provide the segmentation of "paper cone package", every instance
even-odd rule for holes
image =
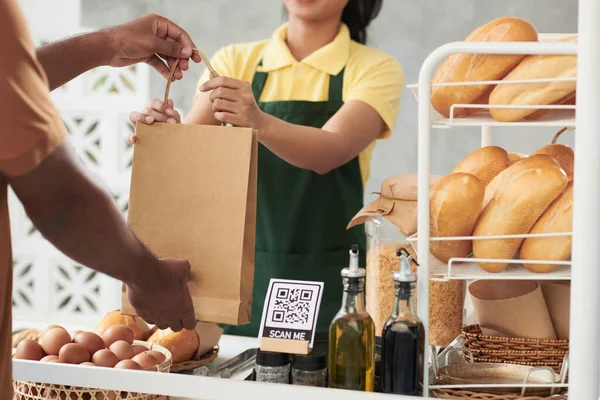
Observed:
[[[558,339],[569,339],[570,299],[570,281],[542,281],[540,284],[555,331]]]

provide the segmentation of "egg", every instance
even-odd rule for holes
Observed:
[[[132,360],[123,360],[116,364],[114,368],[119,369],[124,369],[139,370],[141,369],[140,365],[136,362]]]
[[[44,357],[39,361],[44,362],[60,362],[59,357],[55,355],[48,355]]]
[[[134,352],[132,346],[127,342],[123,340],[120,340],[115,342],[111,345],[109,349],[116,355],[119,360],[126,360],[130,359],[134,356]]]
[[[162,364],[166,359],[166,356],[162,353],[158,351],[154,350],[151,350],[147,351],[147,353],[153,356],[156,360],[158,364]]]
[[[119,361],[115,354],[110,351],[111,350],[106,349],[102,349],[95,353],[92,357],[92,362],[98,366],[111,368],[115,366]]]
[[[157,364],[157,360],[151,355],[146,352],[137,355],[132,358],[132,360],[138,363],[141,368],[145,370],[148,369],[155,367]]]
[[[45,353],[49,355],[58,355],[61,348],[65,345],[71,343],[71,337],[67,331],[62,328],[51,328],[45,333],[41,336],[40,340],[40,344]]]
[[[92,362],[84,362],[79,365],[86,366],[95,366],[97,365]]]
[[[95,354],[99,350],[105,349],[105,344],[101,337],[94,333],[88,332],[80,332],[74,337],[73,342],[79,344],[85,348],[91,355]]]
[[[137,355],[148,350],[148,348],[144,346],[140,345],[133,345],[132,348],[134,352],[134,355]]]
[[[125,341],[131,345],[134,339],[134,335],[133,331],[129,328],[123,325],[115,325],[110,327],[105,330],[102,336],[106,346],[109,347],[115,342],[121,340]]]
[[[73,332],[72,332],[71,336],[73,340],[74,340],[77,335],[83,331],[77,330]]]
[[[60,361],[64,363],[73,364],[79,364],[90,361],[90,355],[88,351],[84,347],[79,344],[74,343],[70,343],[65,345],[60,349],[59,356]]]
[[[45,333],[51,329],[58,328],[66,331],[66,329],[61,326],[57,325],[49,325],[40,333],[40,337],[44,335]]]
[[[23,339],[17,346],[15,353],[15,358],[18,359],[39,361],[41,359],[45,356],[44,352],[41,346],[35,340],[29,339]]]

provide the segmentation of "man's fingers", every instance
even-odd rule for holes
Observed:
[[[130,122],[134,125],[138,122],[140,122],[146,124],[151,124],[155,121],[153,116],[138,112],[133,112],[129,114],[129,118]]]
[[[181,320],[179,319],[175,319],[177,320],[171,320],[169,323],[169,327],[170,327],[172,331],[177,332],[181,331],[183,328],[183,324]]]
[[[192,330],[196,328],[197,322],[194,314],[192,309],[192,313],[186,314],[186,316],[184,320],[182,320],[183,328],[187,329],[188,330]]]
[[[169,69],[161,59],[156,55],[156,54],[152,56],[145,62],[152,67],[157,71],[166,79],[168,78],[170,71]]]

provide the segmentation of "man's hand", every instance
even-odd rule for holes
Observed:
[[[188,34],[176,24],[161,15],[155,14],[150,14],[144,17],[99,32],[105,39],[113,51],[107,64],[114,67],[126,66],[141,62],[145,62],[154,68],[166,78],[169,74],[169,67],[161,60],[166,58],[170,66],[177,58],[181,59],[174,75],[176,79],[181,79],[184,71],[189,68],[188,57],[197,63],[201,61],[200,56],[192,52],[192,48],[196,47]]]
[[[127,295],[132,305],[140,317],[149,323],[155,324],[161,329],[170,328],[177,333],[184,328],[190,330],[194,329],[196,325],[194,310],[187,284],[191,277],[190,265],[188,261],[175,259],[164,259],[159,261],[162,265],[159,273],[154,275],[126,285]]]

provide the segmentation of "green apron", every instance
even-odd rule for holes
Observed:
[[[346,231],[346,226],[363,204],[363,186],[358,157],[344,165],[324,175],[293,166],[280,158],[264,146],[259,143],[258,160],[257,214],[255,269],[251,324],[225,327],[225,333],[246,336],[258,336],[266,293],[271,278],[320,281],[324,282],[324,290],[317,325],[317,332],[327,332],[332,319],[340,308],[343,291],[340,272],[349,263],[349,249],[353,243],[358,244],[362,253],[363,267],[366,237],[362,225]],[[317,102],[303,101],[285,101],[259,102],[260,95],[268,78],[268,73],[256,71],[252,84],[253,95],[262,111],[292,124],[321,128],[343,106],[342,95],[344,69],[338,75],[330,77],[328,101]]]

